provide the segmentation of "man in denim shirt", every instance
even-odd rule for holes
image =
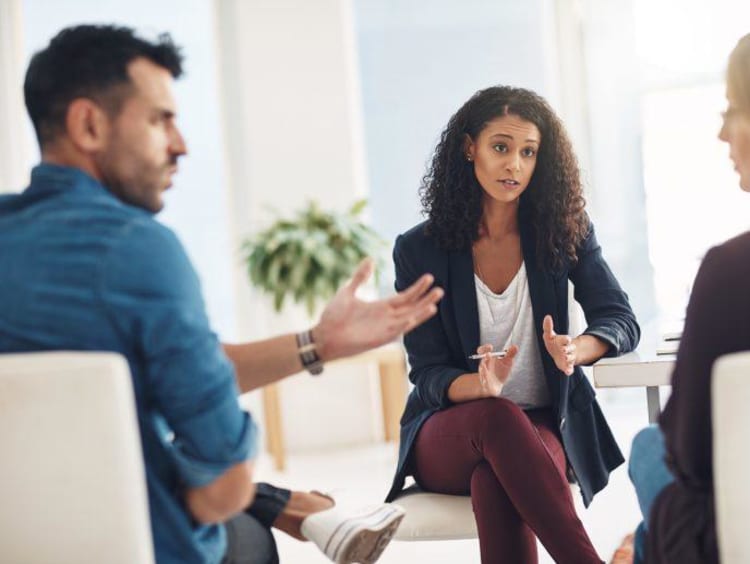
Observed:
[[[295,536],[314,540],[336,562],[375,562],[404,514],[397,506],[383,505],[371,514],[344,516],[324,497],[252,483],[252,459],[256,453],[256,427],[249,415],[239,408],[236,396],[307,368],[317,374],[324,362],[363,351],[391,340],[433,315],[441,292],[427,275],[408,290],[385,301],[361,302],[353,293],[370,274],[370,262],[361,265],[350,283],[337,294],[312,330],[247,344],[222,346],[208,324],[197,275],[175,235],[154,219],[186,145],[177,127],[172,83],[181,73],[181,54],[167,36],[154,43],[136,37],[131,29],[108,26],[80,26],[63,30],[30,63],[24,85],[26,104],[41,146],[42,163],[33,170],[31,185],[22,194],[0,197],[0,353],[56,350],[115,351],[127,357],[132,375],[144,455],[155,550],[158,562],[275,562],[278,556],[266,528],[274,525]],[[354,533],[344,538],[331,538],[342,523]]]

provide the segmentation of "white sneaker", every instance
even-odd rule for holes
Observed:
[[[311,515],[305,518],[301,526],[302,534],[317,545],[324,554],[337,564],[348,564],[352,563],[371,564],[377,560],[390,541],[405,515],[404,509],[394,504],[384,504],[372,510],[351,515],[346,514],[337,506]]]

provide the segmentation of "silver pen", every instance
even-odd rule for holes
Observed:
[[[488,353],[491,357],[500,358],[504,358],[507,354],[507,350],[503,350],[503,351],[492,352]],[[487,353],[483,354],[477,354],[469,356],[470,357],[467,358],[476,360],[484,358],[484,357]]]

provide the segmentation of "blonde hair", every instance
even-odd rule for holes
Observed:
[[[750,113],[750,33],[740,39],[730,55],[727,71],[727,84],[728,90],[732,95],[741,109]]]

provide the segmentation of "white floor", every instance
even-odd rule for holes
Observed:
[[[378,444],[332,451],[289,456],[287,470],[282,473],[274,472],[267,457],[261,458],[257,467],[258,479],[294,489],[331,491],[348,503],[367,505],[379,502],[387,492],[396,460],[396,447],[392,444]],[[575,492],[579,513],[596,548],[603,559],[608,560],[624,535],[634,529],[639,520],[639,512],[624,464],[612,474],[610,483],[595,499],[589,509],[584,509],[577,488]],[[477,541],[467,541],[411,542],[392,542],[378,562],[383,564],[442,563],[480,563]],[[626,457],[633,437],[638,430],[647,424],[645,389],[599,391],[598,396],[601,406]],[[276,532],[282,564],[307,564],[324,563],[328,560],[310,543],[302,543]],[[551,559],[540,545],[540,563],[552,563]]]

